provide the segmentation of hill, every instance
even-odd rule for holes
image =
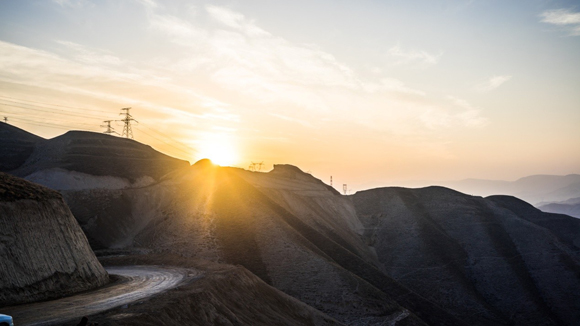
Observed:
[[[16,169],[23,164],[33,151],[34,145],[45,140],[44,139],[35,135],[6,123],[0,123],[0,147],[0,171],[5,172]]]
[[[0,172],[0,262],[0,306],[4,306],[54,298],[98,287],[108,282],[108,275],[96,258],[89,246],[86,238],[62,198],[57,192]]]
[[[358,216],[365,226],[367,242],[376,250],[382,269],[393,278],[417,293],[434,301],[463,320],[478,324],[487,319],[489,323],[513,323],[517,325],[572,325],[580,322],[580,241],[580,221],[568,216],[544,213],[517,198],[508,196],[474,197],[441,187],[430,187],[422,189],[382,188],[358,192],[352,197]]]
[[[10,172],[18,176],[25,177],[41,171],[59,169],[78,172],[98,176],[108,176],[124,178],[133,182],[142,177],[147,176],[157,180],[166,174],[177,169],[187,167],[188,163],[168,156],[158,152],[148,146],[132,140],[103,134],[81,131],[70,131],[62,135],[45,141],[36,145],[32,153],[23,165]]]

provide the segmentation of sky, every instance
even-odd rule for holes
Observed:
[[[266,171],[274,164],[293,164],[328,183],[331,175],[337,190],[347,183],[350,191],[390,185],[403,185],[411,181],[457,180],[468,178],[514,180],[531,174],[580,174],[580,3],[576,1],[431,0],[391,1],[364,0],[268,1],[246,0],[187,1],[133,0],[59,0],[27,1],[0,0],[0,117],[7,117],[9,123],[49,139],[72,129],[103,132],[106,119],[118,133],[122,133],[121,108],[131,107],[134,138],[170,155],[194,162],[206,156],[219,164],[248,168],[251,162],[263,162]]]

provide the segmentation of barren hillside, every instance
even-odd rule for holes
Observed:
[[[108,275],[96,258],[79,226],[61,197],[57,192],[0,172],[0,262],[0,306],[10,305],[58,297],[105,285],[108,281]]]

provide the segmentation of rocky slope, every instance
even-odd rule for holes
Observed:
[[[98,287],[108,282],[108,275],[98,261],[90,248],[86,238],[60,195],[56,192],[4,173],[0,174],[0,306],[10,305],[58,297]]]
[[[435,302],[461,319],[473,324],[560,325],[574,325],[580,323],[580,221],[568,216],[544,213],[517,198],[508,196],[472,197],[440,186],[420,189],[384,188],[358,192],[352,197],[358,215],[365,228],[365,237],[368,244],[375,248],[382,270],[399,282],[421,295]]]

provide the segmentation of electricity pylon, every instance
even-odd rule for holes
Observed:
[[[252,162],[251,163],[249,167],[249,170],[252,171],[261,171],[263,165],[264,165],[263,161],[258,163]]]
[[[133,118],[130,113],[130,107],[126,108],[122,108],[121,110],[126,112],[121,112],[120,115],[125,115],[125,117],[121,120],[119,121],[123,121],[124,125],[122,134],[122,138],[124,135],[126,138],[130,138],[133,139],[133,135],[131,126],[131,122],[134,121],[138,123],[138,121],[134,119]]]
[[[112,120],[106,120],[102,122],[105,124],[99,126],[107,129],[106,130],[102,133],[109,134],[118,134],[113,128],[111,125]]]

